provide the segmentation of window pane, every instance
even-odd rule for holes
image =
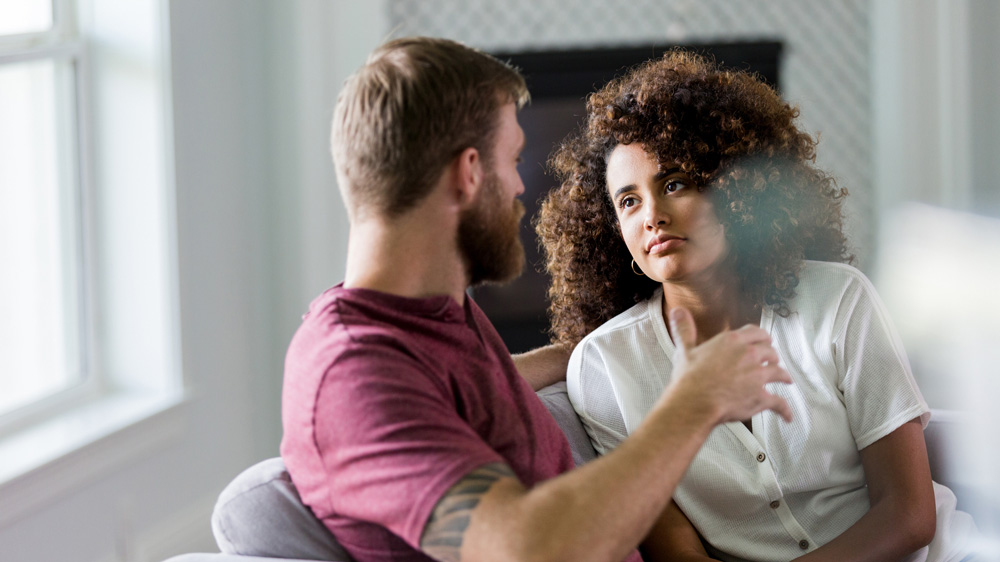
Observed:
[[[44,60],[27,63],[0,65],[0,170],[0,414],[72,385],[81,379],[79,346],[77,221],[76,214],[77,200],[72,180],[73,161],[65,147],[72,138],[70,64]]]
[[[51,0],[0,0],[0,35],[5,35],[40,32],[45,31],[52,27],[53,10]]]

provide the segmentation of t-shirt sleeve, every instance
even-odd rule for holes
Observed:
[[[463,476],[485,464],[504,461],[500,455],[488,446],[460,415],[445,382],[429,374],[426,367],[403,350],[364,347],[341,355],[325,376],[316,404],[315,437],[328,483],[330,509],[340,515],[381,525],[396,534],[413,547],[419,549],[419,541],[428,517],[443,494]]]
[[[851,270],[851,279],[844,293],[834,322],[835,350],[840,389],[843,394],[852,433],[859,451],[885,436],[910,420],[919,417],[926,428],[930,412],[913,377],[904,349],[883,304],[869,281],[859,272]]]
[[[601,351],[597,345],[585,339],[574,350],[571,356],[567,372],[567,388],[569,397],[597,453],[603,455],[617,447],[627,436],[626,424],[612,384],[608,366]]]

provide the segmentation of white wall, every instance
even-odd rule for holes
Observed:
[[[995,280],[974,279],[983,266],[1000,262],[1000,240],[992,240],[996,227],[966,230],[958,237],[948,226],[964,220],[953,212],[970,213],[965,225],[991,224],[973,215],[1000,218],[1000,71],[993,62],[1000,56],[1000,43],[995,32],[1000,26],[1000,4],[989,0],[874,0],[872,68],[877,209],[882,242],[875,281],[897,323],[920,385],[932,407],[960,409],[971,402],[964,385],[977,377],[995,375],[992,371],[981,373],[958,360],[981,363],[966,346],[959,349],[947,343],[964,329],[988,325],[1000,312],[975,295],[977,291],[945,279],[966,278],[992,286]],[[917,317],[931,318],[936,327],[948,326],[947,333],[931,339],[918,331]],[[939,287],[903,303],[898,296],[911,293],[917,285]],[[913,202],[930,206],[916,212],[907,208]],[[964,316],[963,310],[976,310],[974,317]],[[948,210],[936,215],[934,209]]]

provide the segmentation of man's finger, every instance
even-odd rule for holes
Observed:
[[[773,382],[778,382],[787,384],[791,384],[793,382],[787,371],[776,364],[770,364],[763,367],[764,379],[765,384]]]
[[[765,343],[770,344],[771,340],[770,334],[765,330],[755,325],[747,324],[734,331],[741,336],[741,341],[748,343]]]
[[[669,319],[674,339],[675,344],[683,353],[696,346],[697,337],[695,324],[692,316],[686,308],[678,307],[669,311]]]
[[[777,353],[769,344],[760,343],[755,345],[758,347],[754,350],[756,354],[755,358],[760,360],[760,363],[766,363],[770,365],[776,365],[779,363],[780,359]]]
[[[782,417],[786,422],[790,422],[793,420],[792,411],[790,407],[784,399],[769,393],[768,398],[765,402],[767,408],[773,411]]]

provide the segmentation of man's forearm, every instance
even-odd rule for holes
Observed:
[[[490,537],[503,536],[511,558],[521,560],[621,560],[642,540],[667,504],[688,466],[718,420],[715,413],[705,411],[679,393],[667,396],[638,429],[616,450],[574,471],[552,479],[527,491],[510,478],[496,484],[484,497],[470,524],[469,543],[463,551],[463,560],[489,559],[481,556],[498,546],[486,543]]]
[[[763,409],[770,409],[789,419],[788,403],[763,388],[770,382],[791,383],[789,375],[780,368],[768,334],[758,327],[749,326],[718,335],[696,347],[696,329],[689,311],[677,309],[671,312],[671,330],[679,346],[674,363],[673,381],[639,427],[616,450],[577,469],[526,490],[516,478],[471,473],[443,495],[425,526],[423,543],[451,549],[437,557],[442,560],[589,560],[602,561],[622,559],[638,545],[660,515],[697,452],[715,426],[720,422],[744,419]],[[448,521],[460,521],[459,529],[449,528]],[[453,501],[458,493],[466,497],[460,502]]]
[[[527,380],[534,390],[539,390],[554,383],[565,380],[567,367],[572,347],[566,344],[553,344],[511,356],[521,376]]]

